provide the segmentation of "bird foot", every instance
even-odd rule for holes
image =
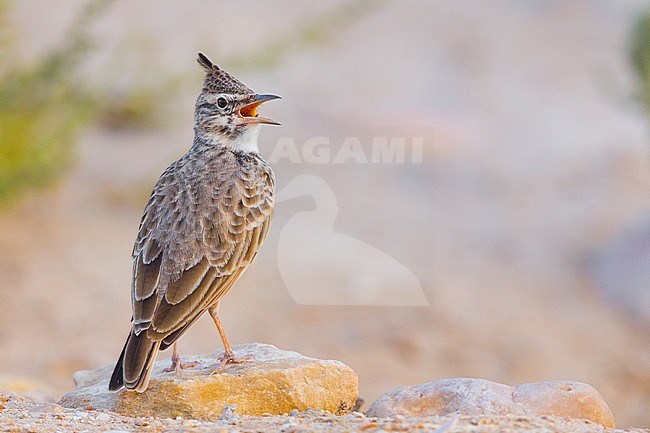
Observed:
[[[219,365],[209,374],[211,375],[219,373],[226,369],[227,365],[240,364],[248,361],[252,359],[252,355],[247,355],[241,358],[235,358],[234,353],[227,353],[219,358]]]
[[[192,362],[188,362],[182,363],[179,358],[178,360],[172,360],[172,364],[167,368],[164,369],[163,372],[175,372],[176,376],[181,376],[183,368],[184,369],[191,368],[197,365],[199,363],[194,361]]]

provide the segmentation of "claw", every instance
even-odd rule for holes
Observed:
[[[209,374],[211,375],[219,373],[223,371],[228,365],[241,364],[248,361],[252,359],[252,355],[247,355],[241,358],[235,358],[234,354],[226,352],[223,356],[219,358],[219,365]]]
[[[192,362],[187,362],[185,363],[181,362],[180,354],[179,356],[177,352],[178,351],[174,351],[171,358],[171,365],[163,370],[163,372],[175,372],[175,376],[181,376],[183,369],[190,368],[195,366],[199,363],[194,361]]]
[[[175,372],[176,376],[180,376],[182,374],[182,370],[196,366],[199,363],[195,362],[191,362],[181,363],[182,362],[175,363],[171,362],[173,363],[169,367],[164,369],[163,372]]]

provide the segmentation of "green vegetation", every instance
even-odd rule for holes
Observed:
[[[639,76],[641,83],[641,97],[648,110],[650,111],[650,10],[639,20],[634,32],[631,54],[633,64]]]
[[[100,119],[102,125],[110,129],[116,129],[137,128],[156,125],[162,122],[162,107],[168,96],[178,88],[178,80],[171,78],[155,85],[143,85],[136,88],[130,89],[124,94],[109,94],[104,99],[107,105],[103,108]]]
[[[113,0],[92,0],[85,5],[71,26],[62,46],[51,51],[26,68],[19,63],[20,57],[14,44],[8,12],[11,0],[0,0],[0,57],[12,60],[0,62],[0,207],[12,203],[26,191],[48,185],[67,171],[74,160],[74,149],[79,134],[94,121],[110,128],[128,128],[148,126],[160,123],[162,109],[166,101],[181,86],[179,77],[159,77],[156,82],[136,83],[130,88],[121,90],[89,89],[79,77],[77,72],[91,53],[93,41],[88,28]],[[263,46],[227,60],[229,70],[272,69],[290,52],[333,42],[340,33],[383,5],[383,0],[347,0],[284,34],[270,40]]]
[[[90,48],[90,39],[86,32],[89,23],[108,4],[107,0],[90,2],[77,18],[63,46],[45,56],[29,68],[18,68],[15,64],[5,65],[0,77],[0,203],[4,204],[9,202],[25,189],[42,186],[53,180],[69,166],[72,158],[71,148],[82,128],[97,115],[99,105],[95,96],[80,88],[74,73]],[[0,39],[0,50],[5,58],[15,58],[16,54],[11,44],[11,37],[7,34],[10,27],[6,21],[8,2],[2,1],[0,5],[0,24],[3,29]]]

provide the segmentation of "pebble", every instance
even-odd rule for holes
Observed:
[[[230,404],[232,405],[227,405],[223,407],[222,413],[219,415],[218,419],[221,421],[225,421],[231,419],[234,415],[235,417],[234,412],[236,410],[237,406],[236,404]]]
[[[111,418],[108,414],[104,413],[101,413],[96,416],[96,420],[101,421],[110,421],[111,419]]]
[[[53,403],[41,403],[30,407],[29,412],[36,413],[59,413],[64,412],[63,407],[57,404]]]
[[[287,432],[294,431],[298,425],[296,423],[292,422],[288,422],[279,427],[280,432]]]
[[[141,418],[136,418],[135,423],[135,425],[140,426],[149,426],[150,424],[150,423],[147,419]]]

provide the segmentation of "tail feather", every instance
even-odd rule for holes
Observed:
[[[109,391],[116,391],[120,389],[124,386],[123,373],[123,364],[124,356],[126,348],[126,343],[120,355],[114,370],[111,377],[109,384]],[[128,344],[128,338],[127,341]]]
[[[140,392],[144,392],[148,386],[153,364],[160,346],[160,341],[154,341],[147,337],[144,331],[137,336],[132,328],[121,354],[118,360],[109,383],[109,391],[117,391],[123,387]]]

